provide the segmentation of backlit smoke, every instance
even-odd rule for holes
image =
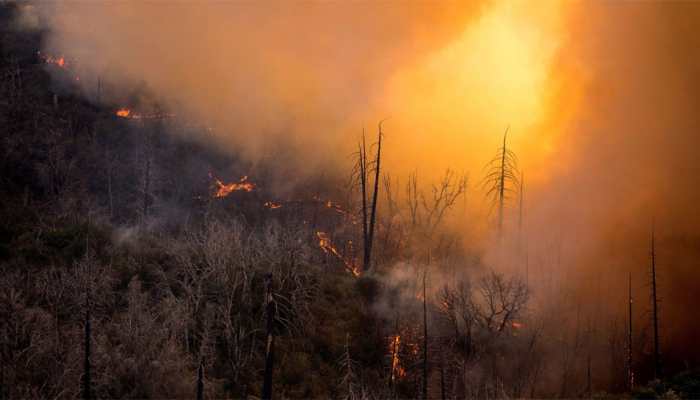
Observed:
[[[254,161],[269,160],[269,152],[288,144],[295,153],[291,159],[304,174],[316,174],[325,167],[347,172],[351,153],[363,127],[373,133],[377,121],[386,117],[386,173],[404,177],[412,170],[430,183],[448,167],[468,171],[477,181],[510,124],[512,149],[517,153],[527,183],[522,226],[517,229],[518,204],[509,204],[506,244],[494,244],[482,192],[473,184],[467,194],[471,211],[450,221],[491,263],[526,274],[537,296],[565,292],[613,315],[624,308],[624,284],[627,271],[634,273],[636,298],[647,298],[648,239],[654,220],[658,236],[665,342],[674,357],[700,327],[687,316],[695,300],[690,294],[698,289],[697,268],[700,219],[696,209],[700,199],[696,143],[700,129],[698,78],[700,38],[695,31],[700,15],[698,3],[628,3],[592,2],[543,4],[499,2],[480,4],[390,2],[312,3],[245,3],[169,4],[125,1],[117,3],[41,3],[36,6],[52,33],[45,46],[47,53],[65,55],[79,71],[84,92],[94,97],[97,78],[124,88],[147,87],[178,116],[214,129],[214,141]],[[128,90],[115,90],[107,101],[121,102],[128,98]]]

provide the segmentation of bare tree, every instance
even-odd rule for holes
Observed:
[[[507,147],[507,136],[509,128],[507,128],[504,134],[502,147],[498,149],[496,155],[486,166],[486,175],[481,183],[486,192],[486,196],[490,199],[492,206],[497,208],[497,223],[499,238],[502,233],[504,214],[504,210],[506,203],[513,195],[517,195],[520,184],[518,174],[518,162],[516,154]]]
[[[651,279],[651,291],[652,313],[652,320],[654,339],[654,377],[658,379],[662,376],[659,339],[659,328],[658,308],[657,285],[656,262],[655,241],[655,237],[653,225],[652,225],[650,249],[650,253],[651,263],[650,267]]]
[[[85,309],[84,332],[84,355],[82,387],[82,399],[87,400],[92,399],[91,363],[90,357],[91,353],[91,328],[90,305],[90,291],[88,286],[85,295]]]
[[[274,361],[274,344],[275,340],[274,333],[274,328],[276,307],[274,299],[272,274],[270,274],[265,278],[266,286],[265,304],[266,310],[266,347],[265,364],[263,385],[261,397],[264,400],[272,400],[272,384]]]
[[[428,347],[429,339],[428,335],[427,308],[426,289],[427,267],[423,273],[423,293],[422,297],[423,305],[423,358],[422,367],[423,377],[422,386],[423,400],[427,400],[428,396]]]
[[[381,159],[381,152],[383,132],[382,128],[383,120],[378,123],[378,137],[376,145],[376,155],[373,161],[369,161],[367,153],[367,147],[365,139],[364,130],[357,154],[358,159],[355,173],[358,175],[362,200],[362,215],[363,221],[362,225],[363,231],[363,270],[368,272],[371,267],[371,259],[377,211],[377,206],[379,187]],[[370,201],[369,196],[370,174],[374,172],[374,177],[372,182],[373,188]]]
[[[633,326],[632,315],[633,309],[632,286],[632,275],[633,274],[629,273],[628,290],[628,321],[627,354],[627,376],[628,390],[632,390],[634,387],[633,358]]]
[[[344,349],[343,353],[338,362],[342,374],[341,385],[342,390],[346,393],[343,399],[348,400],[354,400],[361,397],[357,386],[357,375],[356,370],[357,366],[357,362],[352,359],[350,348],[350,335],[346,333]]]
[[[204,362],[203,357],[200,361],[198,366],[197,377],[196,396],[197,400],[203,400],[204,398],[204,371],[203,373],[204,366]]]

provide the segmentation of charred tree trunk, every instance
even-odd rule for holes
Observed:
[[[372,197],[370,202],[368,198],[369,174],[371,169],[370,164],[367,158],[367,151],[364,132],[362,138],[359,148],[358,163],[358,169],[360,181],[362,200],[363,234],[363,270],[368,271],[371,267],[371,258],[376,220],[381,161],[382,127],[382,122],[379,123],[378,132],[377,150],[376,157],[373,163],[374,173],[374,177]]]
[[[363,131],[362,141],[359,150],[359,167],[362,202],[362,214],[363,222],[362,220],[363,236],[363,270],[367,270],[369,263],[369,252],[368,237],[369,239],[368,230],[368,220],[367,197],[367,170],[368,164],[366,158],[366,146],[364,130]]]
[[[272,395],[273,364],[274,362],[274,324],[276,308],[273,297],[273,283],[272,274],[268,274],[266,278],[266,306],[267,324],[266,328],[267,334],[264,379],[261,398],[264,400],[272,400]]]
[[[109,201],[109,213],[110,221],[113,217],[114,212],[113,189],[112,181],[113,169],[113,164],[109,148],[106,151],[106,159],[107,163],[106,167],[107,177],[108,201]]]
[[[502,234],[503,220],[504,207],[505,191],[505,187],[506,159],[506,141],[508,129],[507,129],[503,139],[503,150],[501,156],[500,173],[498,186],[499,190],[498,199],[498,234],[500,239]]]
[[[658,321],[658,303],[657,290],[656,269],[655,258],[656,260],[655,247],[655,241],[654,230],[652,227],[651,240],[651,272],[652,304],[652,317],[654,340],[654,376],[656,379],[660,379],[662,374],[661,367]]]
[[[440,384],[441,396],[441,400],[446,400],[446,396],[445,377],[444,356],[444,352],[442,349],[440,352],[441,356],[440,361]]]
[[[422,399],[427,400],[428,396],[428,338],[427,315],[427,310],[426,287],[426,281],[427,269],[423,276],[423,325],[424,329],[423,331],[424,335],[423,346],[423,374]]]
[[[90,304],[90,293],[88,288],[86,291],[86,304],[84,328],[84,367],[82,383],[83,384],[82,397],[84,400],[88,400],[92,398],[91,381],[91,364],[90,360],[91,350],[91,327]]]
[[[375,165],[375,171],[373,195],[371,206],[371,211],[369,224],[367,257],[366,261],[365,270],[369,270],[371,267],[371,254],[373,243],[375,227],[379,184],[380,170],[382,135],[382,124],[380,121],[378,128],[378,134],[377,151]]]
[[[203,400],[204,396],[204,387],[203,374],[204,362],[203,357],[200,361],[198,369],[197,380],[197,385],[196,396],[197,400]]]
[[[633,329],[632,314],[633,310],[632,287],[632,276],[630,272],[629,276],[628,289],[628,326],[627,349],[627,378],[628,390],[632,390],[634,386],[633,361],[633,355],[632,351],[633,347]]]

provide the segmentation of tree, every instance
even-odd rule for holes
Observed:
[[[86,291],[84,331],[84,355],[82,385],[83,383],[82,397],[84,400],[88,400],[92,398],[91,367],[90,355],[91,353],[91,329],[90,306],[90,294],[89,287]]]
[[[657,380],[662,377],[659,338],[659,328],[658,307],[657,286],[656,262],[655,243],[655,238],[654,229],[652,225],[650,249],[651,265],[650,264],[651,272],[651,290],[652,312],[653,337],[654,343],[653,342],[654,354],[654,376]]]
[[[423,274],[423,294],[422,298],[423,302],[423,363],[422,367],[423,371],[423,381],[422,388],[423,400],[427,400],[428,396],[428,344],[429,340],[428,336],[427,315],[426,283],[427,273],[427,267]]]
[[[196,396],[197,400],[203,400],[204,396],[204,383],[203,372],[204,364],[204,360],[203,357],[200,361],[198,368],[197,377],[197,385]]]
[[[274,343],[275,339],[274,334],[274,324],[276,307],[273,296],[273,285],[272,274],[268,274],[265,279],[266,287],[266,316],[267,320],[266,327],[266,352],[265,361],[264,378],[261,398],[264,400],[272,400],[272,383],[274,363]]]
[[[383,137],[382,126],[384,119],[378,123],[378,137],[376,145],[377,150],[375,158],[372,162],[368,160],[367,149],[364,132],[359,146],[357,163],[355,173],[358,175],[362,199],[361,203],[362,210],[363,248],[363,270],[368,272],[371,267],[371,258],[377,211],[377,207],[380,172],[382,137]],[[373,189],[371,197],[371,201],[368,199],[370,182],[369,175],[374,172]]]
[[[631,392],[634,386],[633,361],[633,330],[632,313],[633,309],[632,288],[632,276],[630,272],[629,276],[628,289],[628,322],[627,355],[627,378],[628,388]]]
[[[486,192],[486,196],[490,199],[492,206],[497,208],[497,224],[499,239],[501,236],[503,227],[504,211],[506,203],[513,195],[517,195],[520,183],[518,175],[518,162],[517,157],[514,152],[507,148],[507,135],[509,130],[509,126],[505,132],[503,138],[503,143],[492,160],[487,163],[486,167],[486,175],[481,183]]]

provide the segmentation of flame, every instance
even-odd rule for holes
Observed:
[[[524,324],[516,321],[515,321],[511,323],[511,326],[516,329],[520,329],[524,327]]]
[[[265,207],[271,209],[277,209],[282,207],[283,206],[279,203],[277,203],[272,201],[268,201],[264,203],[264,205]]]
[[[396,378],[400,378],[404,377],[406,373],[404,368],[401,365],[399,357],[399,351],[401,342],[400,335],[396,335],[390,338],[389,351],[390,349],[392,359],[391,362],[391,378],[392,382],[396,380]]]
[[[248,176],[244,176],[237,182],[226,184],[221,181],[210,174],[210,175],[214,180],[217,187],[217,191],[215,192],[214,197],[218,198],[222,198],[227,196],[232,192],[241,190],[248,192],[253,191],[256,185],[248,181]]]
[[[319,247],[327,254],[331,254],[335,255],[338,259],[342,261],[348,271],[352,273],[356,277],[360,276],[359,268],[350,261],[345,259],[333,245],[327,233],[321,231],[317,231],[316,233],[319,240]]]
[[[61,68],[67,68],[68,64],[64,56],[62,56],[42,55],[41,52],[37,52],[39,56],[45,63],[54,65]]]
[[[350,220],[352,224],[357,224],[358,221],[355,215],[349,211],[345,209],[337,203],[330,200],[324,200],[317,196],[313,196],[314,200],[320,203],[325,207],[337,213],[346,217]]]
[[[174,114],[166,113],[139,114],[134,112],[130,109],[125,107],[117,110],[115,114],[117,117],[129,119],[160,119],[171,118],[175,116]]]

